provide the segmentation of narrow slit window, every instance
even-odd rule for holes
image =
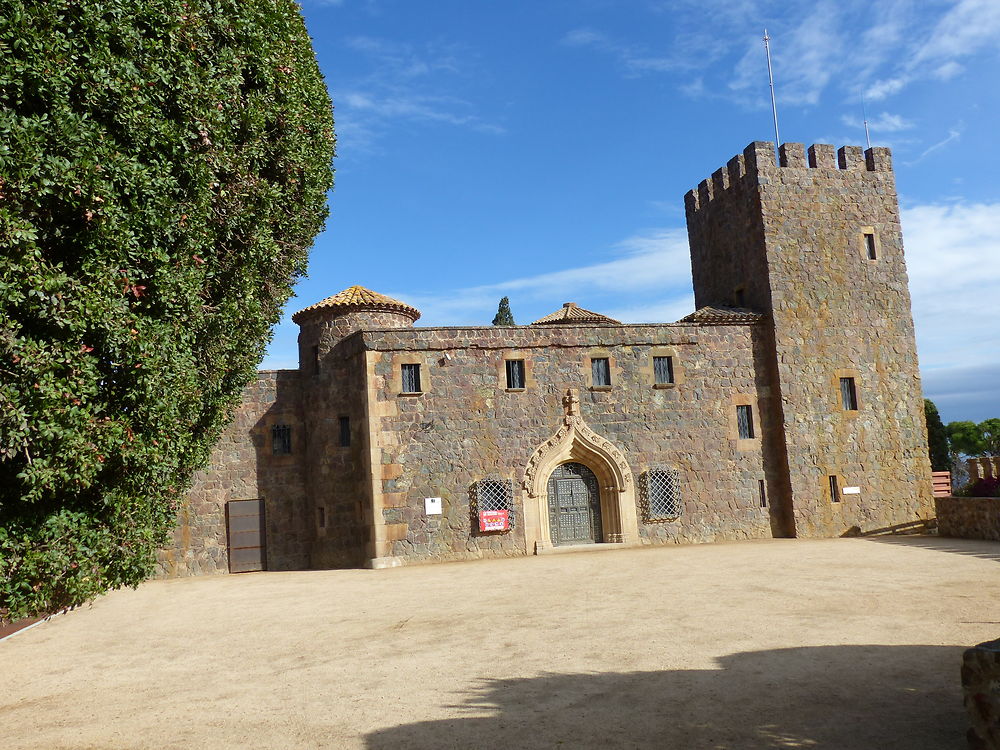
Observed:
[[[738,433],[739,439],[753,439],[755,436],[752,410],[750,405],[738,405],[736,409]]]
[[[673,358],[670,356],[653,357],[654,380],[655,384],[674,384],[674,377]]]
[[[852,377],[841,377],[840,382],[841,398],[844,411],[854,411],[858,410],[858,403],[855,379]]]
[[[877,260],[877,253],[875,237],[874,233],[865,233],[864,236],[866,250],[868,259],[873,260]]]
[[[758,484],[760,505],[761,508],[767,508],[767,501],[765,480],[758,480]]]
[[[340,416],[339,421],[340,447],[349,447],[351,444],[351,435],[350,418],[346,416]]]
[[[291,427],[287,425],[274,425],[272,428],[272,451],[273,455],[287,455],[292,453]]]
[[[405,393],[421,393],[420,364],[402,364],[401,368],[402,382],[402,391]]]
[[[312,369],[314,374],[318,374],[320,369],[319,346],[317,345],[311,347],[312,365]]]
[[[837,475],[829,475],[829,482],[830,500],[834,503],[839,503],[840,501],[839,481]]]
[[[317,527],[320,529],[325,529],[326,525],[326,512],[325,507],[321,506],[316,508],[317,512]]]
[[[611,386],[611,381],[610,364],[608,358],[594,358],[591,360],[592,370],[592,382],[594,387],[607,387]]]
[[[524,360],[505,360],[507,389],[525,389],[525,364]]]

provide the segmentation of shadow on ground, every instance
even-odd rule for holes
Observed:
[[[831,750],[940,750],[965,748],[966,723],[959,682],[962,647],[931,646],[827,646],[731,654],[719,660],[719,669],[580,674],[545,674],[534,678],[484,680],[457,708],[479,716],[407,724],[372,733],[365,739],[370,750],[437,748],[662,748],[666,750],[748,750],[768,748],[819,748]],[[828,623],[831,632],[836,632],[836,622]]]
[[[861,537],[867,541],[904,546],[919,547],[949,553],[975,557],[987,560],[1000,561],[1000,543],[995,541],[963,539],[924,535],[905,535],[893,536],[883,536]]]

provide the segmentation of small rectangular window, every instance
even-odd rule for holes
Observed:
[[[291,454],[292,450],[291,433],[291,427],[287,425],[274,425],[272,428],[272,451],[273,455],[286,455]]]
[[[747,405],[738,405],[736,408],[738,433],[739,439],[751,439],[755,438],[752,410],[751,406]]]
[[[402,373],[402,392],[407,393],[421,393],[420,370],[420,364],[402,364],[401,375]]]
[[[592,372],[592,383],[594,387],[606,387],[611,386],[611,378],[609,358],[591,358]]]
[[[313,374],[318,374],[320,367],[319,350],[319,346],[317,345],[311,347],[312,364],[312,368]]]
[[[524,360],[505,360],[507,389],[525,389],[525,364]]]
[[[672,356],[653,357],[654,380],[655,384],[670,384],[674,383],[674,374]]]
[[[341,416],[339,419],[339,427],[340,447],[348,447],[351,443],[351,437],[350,418],[346,416]]]
[[[759,490],[760,508],[766,508],[767,504],[766,489],[765,480],[758,480]]]
[[[858,402],[855,381],[854,377],[842,377],[840,380],[840,386],[843,409],[847,411],[854,411],[858,410]]]
[[[868,259],[873,260],[877,260],[877,255],[875,237],[874,233],[865,233],[864,235],[865,243]]]
[[[325,529],[326,525],[326,518],[325,507],[321,506],[316,508],[317,512],[317,527],[320,529]]]
[[[837,475],[829,475],[829,484],[830,498],[831,502],[838,503],[840,502],[839,482]]]

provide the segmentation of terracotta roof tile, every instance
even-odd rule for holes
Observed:
[[[601,314],[580,308],[575,302],[564,303],[562,308],[533,322],[531,325],[573,325],[606,324],[621,325],[620,321],[615,320]]]
[[[316,313],[323,310],[335,310],[339,312],[346,312],[354,310],[365,310],[395,312],[409,317],[415,322],[420,316],[420,312],[416,308],[382,294],[373,291],[359,285],[354,285],[336,294],[326,298],[295,313],[292,317],[293,322],[298,323]]]
[[[734,308],[718,306],[705,306],[686,316],[677,322],[686,323],[696,323],[720,325],[746,323],[755,323],[764,318],[762,314],[746,308]]]

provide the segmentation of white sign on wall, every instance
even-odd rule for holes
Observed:
[[[842,493],[842,494],[847,495],[853,495],[862,493],[860,487],[854,486],[849,487],[844,487]]]
[[[438,515],[442,514],[442,499],[439,497],[430,497],[425,499],[425,515]]]

